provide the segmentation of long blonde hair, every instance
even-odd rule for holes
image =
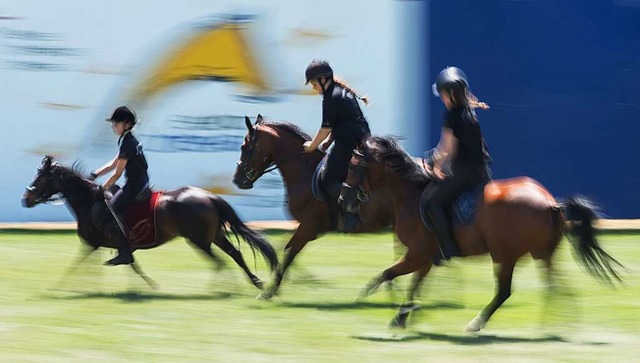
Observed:
[[[485,110],[490,108],[490,107],[487,103],[479,101],[477,97],[470,91],[466,88],[466,96],[468,105],[473,109],[478,108],[483,109]]]
[[[487,103],[479,101],[477,97],[466,87],[461,87],[459,88],[454,88],[450,90],[451,93],[456,102],[469,107],[473,109],[479,108],[485,110],[491,108]]]
[[[342,87],[352,94],[357,98],[361,100],[367,105],[368,105],[370,101],[368,97],[366,95],[364,96],[359,95],[353,88],[342,79],[334,76],[333,79],[334,82]]]

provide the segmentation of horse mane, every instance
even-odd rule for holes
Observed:
[[[257,125],[265,125],[271,127],[277,128],[278,129],[282,129],[292,135],[302,139],[302,140],[307,141],[312,140],[311,136],[304,132],[301,128],[294,124],[289,122],[279,121],[262,121]]]
[[[401,178],[414,182],[424,183],[426,185],[430,179],[428,175],[424,172],[422,168],[402,147],[396,138],[389,136],[371,136],[364,141],[363,146],[364,150],[376,161],[380,163],[385,164],[387,168],[399,174]]]
[[[55,167],[58,173],[60,173],[60,178],[69,184],[73,190],[78,190],[85,189],[91,192],[95,192],[98,188],[97,189],[97,185],[86,179],[83,174],[82,168],[79,163],[75,162],[70,168],[61,164],[56,163]]]

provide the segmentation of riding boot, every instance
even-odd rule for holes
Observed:
[[[440,249],[434,261],[437,265],[440,259],[448,260],[452,257],[459,256],[459,251],[448,222],[448,219],[444,211],[441,208],[433,207],[428,209],[428,215],[440,240]]]
[[[105,266],[106,265],[114,266],[119,265],[133,264],[134,260],[129,242],[119,227],[115,222],[111,222],[106,228],[107,233],[107,238],[111,241],[115,243],[119,254],[115,257],[105,262]]]
[[[358,214],[344,210],[339,201],[340,194],[342,190],[342,184],[337,184],[328,190],[329,199],[328,200],[330,210],[332,225],[333,229],[339,232],[348,233],[352,232],[360,223],[360,219]]]

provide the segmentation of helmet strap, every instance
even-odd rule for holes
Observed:
[[[322,87],[323,91],[326,91],[326,87],[329,83],[329,81],[328,77],[319,77],[318,80],[319,85]]]

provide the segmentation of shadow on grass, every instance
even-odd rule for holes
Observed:
[[[174,294],[150,292],[139,292],[135,291],[119,292],[73,292],[61,292],[61,294],[48,293],[43,295],[45,299],[60,300],[79,300],[102,299],[109,299],[120,300],[124,302],[135,302],[158,301],[166,300],[175,301],[196,301],[200,300],[205,301],[225,300],[240,296],[240,294],[225,292],[218,292],[210,294]]]
[[[373,308],[385,308],[396,309],[400,307],[397,303],[387,302],[354,301],[353,301],[349,301],[345,302],[334,302],[324,303],[302,302],[283,302],[278,305],[289,308],[295,308],[312,309],[332,311],[337,310],[353,310]],[[419,309],[463,309],[464,305],[460,304],[443,302],[444,303],[436,303],[425,305],[421,305]]]
[[[419,332],[412,332],[404,334],[392,334],[388,336],[352,336],[352,338],[361,340],[387,342],[429,341],[443,341],[461,345],[481,345],[507,343],[533,343],[556,342],[568,343],[569,341],[562,337],[553,335],[541,337],[513,337],[481,334],[473,335],[452,335],[435,333]]]

